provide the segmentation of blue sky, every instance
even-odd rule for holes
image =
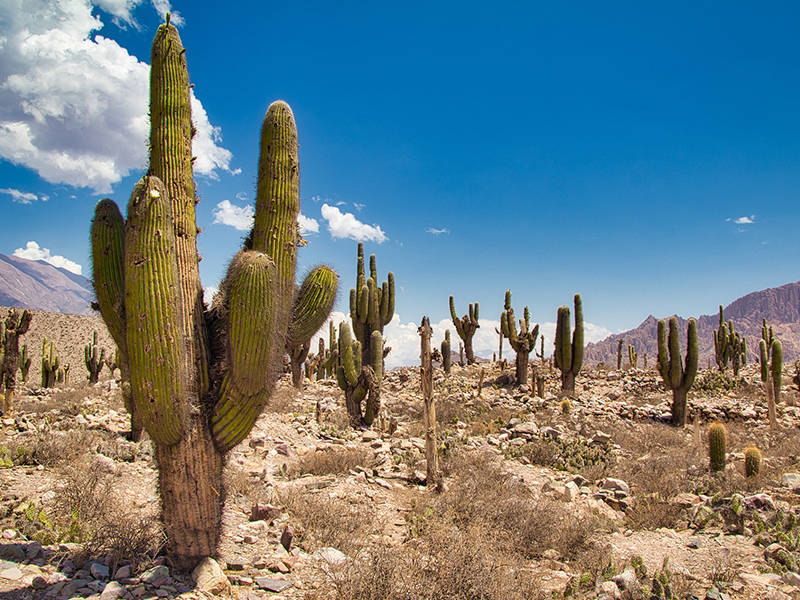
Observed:
[[[218,2],[152,0],[6,0],[0,7],[0,161],[1,253],[45,258],[89,274],[88,228],[95,202],[108,195],[123,206],[146,161],[149,44],[165,10],[171,9],[179,22],[196,98],[200,246],[203,285],[215,287],[245,232],[254,194],[258,131],[269,102],[284,99],[294,108],[300,142],[302,212],[312,230],[298,260],[301,270],[324,261],[342,275],[339,312],[347,312],[347,291],[354,283],[357,238],[377,257],[380,278],[392,269],[397,280],[396,317],[386,334],[395,350],[389,364],[412,364],[418,355],[417,325],[426,313],[435,325],[434,342],[448,323],[448,296],[453,293],[460,316],[471,302],[480,302],[482,325],[475,348],[485,356],[493,351],[505,289],[511,289],[517,314],[527,304],[550,344],[557,307],[581,292],[591,341],[638,325],[648,314],[698,316],[749,292],[798,280],[800,201],[800,4],[793,2],[495,2],[312,2],[277,3],[244,1],[221,9]]]

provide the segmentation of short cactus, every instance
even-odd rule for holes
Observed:
[[[719,472],[725,470],[726,460],[726,453],[727,431],[723,423],[716,421],[709,426],[708,433],[709,450],[710,468],[712,472]]]
[[[582,307],[582,302],[580,294],[575,294],[574,298],[575,318],[575,330],[571,334],[570,327],[570,309],[566,306],[558,307],[555,340],[555,350],[554,354],[556,366],[560,369],[562,381],[562,392],[574,393],[575,386],[575,379],[582,366],[584,347],[584,327]]]
[[[13,308],[8,312],[4,325],[4,332],[2,341],[3,351],[2,369],[1,373],[5,389],[4,415],[9,416],[13,414],[14,406],[14,394],[16,387],[16,375],[19,368],[19,338],[28,331],[32,318],[32,314],[28,309],[19,313]]]
[[[667,337],[667,325],[663,319],[658,321],[658,351],[657,368],[667,386],[671,388],[673,396],[671,425],[683,427],[686,421],[687,391],[691,388],[698,370],[699,359],[696,322],[693,318],[689,320],[687,334],[688,338],[685,365],[681,358],[677,317],[671,317],[669,321],[669,333]]]
[[[27,349],[27,345],[23,344],[22,348],[20,350],[20,363],[19,367],[22,380],[23,384],[27,384],[28,380],[29,371],[31,364],[31,358],[29,353]]]
[[[379,387],[382,376],[382,353],[378,352],[373,354],[373,363],[369,365],[362,365],[361,359],[362,355],[360,341],[352,339],[349,325],[344,320],[339,327],[338,354],[340,363],[337,369],[337,381],[339,386],[345,393],[346,408],[350,417],[351,426],[358,427],[363,425],[370,426],[380,410],[380,398]],[[381,347],[381,334],[376,329],[373,333],[372,343],[376,349]],[[365,409],[362,413],[362,402],[366,399]]]
[[[628,353],[629,363],[631,368],[636,369],[638,365],[638,354],[635,350],[635,346],[628,344]]]
[[[272,103],[262,125],[253,229],[244,249],[235,256],[220,287],[220,299],[208,312],[203,305],[199,274],[191,145],[193,130],[186,54],[176,28],[167,21],[156,33],[151,56],[150,87],[150,165],[146,176],[134,187],[125,221],[112,200],[99,202],[92,225],[92,257],[95,288],[101,313],[129,371],[132,402],[154,444],[163,524],[171,563],[178,569],[193,569],[202,558],[217,553],[224,495],[222,472],[226,453],[246,437],[271,395],[279,372],[293,318],[299,202],[299,170],[297,132],[292,111],[285,102]]]
[[[468,313],[459,319],[456,312],[454,302],[454,298],[451,294],[449,298],[449,303],[451,318],[457,333],[464,343],[464,350],[468,364],[474,364],[476,361],[473,350],[473,338],[476,331],[480,326],[479,321],[479,306],[477,302],[474,305],[469,303]],[[500,343],[502,347],[502,337]]]
[[[511,303],[511,291],[506,289],[504,305],[505,309],[501,315],[501,326],[504,337],[508,339],[511,346],[516,352],[516,385],[523,385],[527,383],[529,358],[530,353],[534,350],[539,330],[538,323],[531,330],[530,317],[528,307],[524,307],[524,318],[519,320],[519,330],[517,330],[515,315]]]
[[[747,478],[757,477],[760,472],[762,458],[762,454],[758,448],[751,445],[745,449],[744,453],[745,463],[745,473]]]
[[[94,330],[91,342],[84,347],[84,361],[89,374],[88,379],[90,384],[98,383],[99,379],[99,375],[105,363],[105,349],[100,348],[98,344],[98,333]]]

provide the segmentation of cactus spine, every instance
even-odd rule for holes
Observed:
[[[296,128],[290,107],[281,101],[270,105],[262,127],[254,225],[250,247],[236,254],[221,285],[221,300],[205,313],[198,267],[191,146],[192,132],[188,75],[185,54],[177,31],[168,21],[155,35],[151,64],[151,105],[150,169],[131,194],[126,223],[112,201],[100,201],[92,227],[93,272],[101,313],[129,370],[132,404],[154,443],[168,553],[177,569],[191,569],[204,557],[215,554],[219,539],[223,491],[222,471],[225,453],[245,438],[270,396],[280,369],[292,314],[296,253],[298,244],[299,178]]]
[[[566,306],[558,307],[555,340],[555,364],[561,370],[562,386],[562,391],[572,393],[574,392],[575,380],[582,366],[584,347],[584,328],[581,295],[576,293],[574,297],[575,319],[575,329],[571,336],[570,327],[570,309]]]
[[[693,318],[689,320],[687,334],[687,350],[685,364],[681,360],[677,317],[671,317],[669,321],[669,333],[667,337],[667,325],[663,319],[658,321],[658,351],[657,368],[667,386],[672,389],[673,397],[671,425],[684,427],[686,420],[687,391],[691,388],[698,370],[698,363],[699,359],[696,322]]]
[[[5,394],[4,415],[9,416],[13,414],[14,406],[14,394],[16,387],[16,374],[19,367],[19,337],[27,333],[32,319],[32,313],[28,310],[23,310],[21,314],[13,308],[8,312],[4,325],[4,332],[2,342],[3,349],[2,372],[3,383],[5,387]]]
[[[517,385],[527,384],[529,357],[530,353],[534,350],[539,330],[538,323],[532,330],[530,326],[530,317],[528,307],[524,307],[524,318],[519,320],[519,330],[517,330],[515,315],[511,303],[511,291],[506,289],[504,306],[505,310],[501,314],[501,326],[504,337],[508,339],[511,346],[516,352],[516,370],[515,374]]]
[[[726,460],[726,444],[727,434],[725,426],[721,423],[717,421],[709,426],[708,434],[709,448],[710,468],[712,472],[719,472],[725,470]]]
[[[473,338],[476,331],[480,326],[479,321],[479,307],[478,303],[468,305],[468,313],[459,319],[456,312],[454,302],[454,298],[451,294],[449,300],[450,314],[457,333],[464,343],[464,350],[468,364],[474,364],[476,361],[473,350]],[[502,351],[502,335],[500,342]]]
[[[448,328],[445,332],[445,337],[441,344],[442,364],[444,371],[446,375],[450,375],[451,371],[452,356],[451,355],[451,348],[450,331]]]
[[[745,473],[747,478],[756,477],[759,475],[760,471],[762,456],[760,450],[756,447],[751,445],[745,449],[744,453],[745,463]]]
[[[99,375],[105,362],[105,349],[101,349],[98,344],[98,333],[94,330],[91,342],[84,347],[84,361],[89,374],[88,379],[90,384],[98,383],[99,379]]]

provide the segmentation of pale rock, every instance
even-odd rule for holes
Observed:
[[[322,547],[312,554],[312,558],[324,561],[332,565],[342,565],[350,559],[345,554],[335,548],[327,547]]]
[[[201,562],[192,572],[192,578],[196,585],[196,589],[215,595],[230,594],[231,590],[231,585],[219,564],[212,558],[206,556]]]

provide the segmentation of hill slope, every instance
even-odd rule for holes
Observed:
[[[800,359],[800,281],[751,293],[734,301],[724,308],[725,321],[732,320],[737,331],[745,333],[748,344],[748,361],[756,361],[763,318],[773,327],[776,337],[782,341],[784,353],[784,363]],[[586,363],[592,365],[602,362],[616,366],[618,341],[623,338],[623,365],[628,364],[627,345],[632,344],[638,353],[641,367],[644,354],[648,355],[648,364],[653,366],[657,352],[657,319],[651,315],[635,329],[611,336],[599,342],[587,346],[585,356]],[[707,366],[709,360],[714,361],[713,332],[719,325],[718,312],[711,315],[703,315],[697,318],[701,368]],[[678,317],[681,333],[682,347],[685,351],[686,319]]]
[[[90,306],[94,296],[90,279],[42,261],[34,261],[14,256],[0,255],[0,306],[17,307],[51,312],[84,315],[92,314]]]

